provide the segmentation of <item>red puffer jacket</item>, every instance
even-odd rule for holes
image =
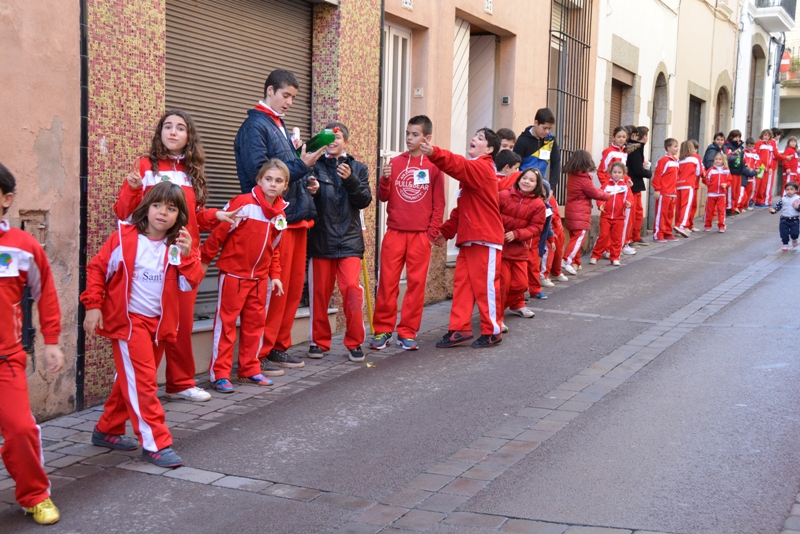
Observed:
[[[538,244],[539,238],[544,226],[546,217],[546,209],[544,201],[540,198],[533,195],[523,195],[515,185],[507,190],[500,192],[499,197],[500,211],[504,232],[514,231],[514,241],[504,243],[502,255],[504,259],[515,260],[527,260],[533,242]]]
[[[610,195],[601,189],[594,186],[592,177],[588,173],[583,172],[569,175],[567,183],[567,195],[565,208],[564,225],[570,232],[588,230],[591,228],[591,222],[592,200],[601,201],[607,200]]]

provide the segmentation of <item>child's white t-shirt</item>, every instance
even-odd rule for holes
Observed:
[[[138,240],[136,257],[133,270],[133,278],[129,303],[129,312],[149,317],[159,317],[162,311],[161,303],[164,281],[166,245],[166,239],[153,241],[140,234]]]

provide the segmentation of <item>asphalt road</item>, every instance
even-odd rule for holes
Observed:
[[[534,320],[507,317],[511,331],[498,348],[479,352],[465,347],[442,352],[431,346],[442,330],[426,333],[420,352],[391,354],[371,368],[364,366],[179,441],[176,446],[190,468],[315,490],[308,499],[259,494],[113,467],[53,490],[64,519],[46,532],[396,532],[401,529],[435,532],[631,532],[768,534],[781,532],[800,488],[799,347],[800,301],[796,281],[800,272],[800,250],[780,254],[776,218],[761,211],[734,220],[725,234],[703,233],[675,244],[654,244],[619,268],[586,269],[546,300],[529,303],[541,309]],[[655,343],[581,392],[571,386],[606,370],[602,363],[663,334]],[[0,532],[39,532],[16,508],[0,511]],[[489,474],[462,474],[477,463]],[[447,483],[460,473],[466,491]],[[685,317],[701,307],[702,319]]]

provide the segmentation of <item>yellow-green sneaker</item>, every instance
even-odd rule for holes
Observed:
[[[45,500],[31,508],[24,508],[25,514],[31,513],[35,522],[44,525],[54,524],[60,520],[60,512],[49,497]]]

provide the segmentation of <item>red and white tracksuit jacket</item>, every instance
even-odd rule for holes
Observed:
[[[146,157],[139,160],[139,174],[142,178],[142,188],[133,190],[126,181],[122,185],[118,199],[114,206],[115,215],[121,220],[128,220],[140,203],[147,189],[162,181],[169,181],[182,187],[186,199],[188,214],[188,223],[186,227],[192,238],[192,247],[199,250],[200,242],[200,231],[210,231],[219,224],[216,218],[217,209],[207,209],[203,206],[198,206],[192,183],[192,177],[186,174],[184,156],[170,157],[157,161],[158,168],[153,172],[151,161]],[[189,292],[181,292],[179,299],[180,320],[176,340],[166,342],[166,392],[175,393],[194,387],[195,361],[192,349],[192,332],[194,316],[194,310],[197,293],[196,289]]]
[[[438,235],[443,219],[445,206],[444,185],[445,180],[442,172],[423,155],[412,157],[408,151],[391,160],[392,171],[390,177],[380,177],[377,195],[379,201],[386,202],[387,218],[387,230],[381,244],[379,281],[373,316],[373,326],[376,333],[390,333],[397,329],[399,338],[415,338],[420,326],[424,304],[426,282],[430,260],[432,243]],[[406,270],[406,289],[399,322],[397,308],[400,279],[404,266]]]
[[[163,284],[160,317],[148,317],[130,312],[129,305],[138,245],[139,232],[136,226],[120,221],[118,227],[87,266],[86,290],[80,295],[80,300],[87,310],[102,309],[102,328],[98,327],[96,333],[111,339],[117,375],[103,414],[97,424],[99,431],[111,434],[124,434],[126,419],[130,419],[144,449],[150,451],[160,450],[171,445],[172,439],[164,420],[163,408],[156,395],[157,391],[156,375],[165,344],[176,340],[179,321],[179,293],[195,290],[204,276],[195,249],[190,256],[179,255],[179,266],[169,263],[170,247],[165,247]]]
[[[659,160],[651,182],[654,190],[660,193],[656,207],[656,213],[654,225],[654,240],[660,240],[673,237],[672,232],[675,215],[675,205],[679,165],[677,158],[666,155]]]
[[[260,374],[259,354],[262,348],[264,328],[271,295],[271,280],[281,277],[279,246],[283,231],[287,227],[284,210],[288,204],[280,196],[275,199],[272,206],[268,204],[260,187],[256,186],[251,192],[238,195],[225,206],[226,212],[241,208],[239,214],[245,216],[234,229],[230,223],[222,223],[211,233],[201,249],[201,262],[209,265],[221,247],[222,251],[216,265],[220,271],[218,283],[218,301],[214,322],[212,352],[209,370],[211,380],[230,379],[233,362],[233,351],[236,340],[236,321],[241,317],[238,356],[238,377],[245,378]]]
[[[718,220],[718,226],[720,230],[725,230],[725,217],[727,189],[730,187],[731,181],[730,171],[724,167],[715,166],[707,171],[705,182],[708,187],[708,197],[706,203],[705,219],[704,224],[705,229],[711,229],[713,219],[716,213]]]
[[[691,155],[679,161],[679,167],[676,187],[677,197],[676,225],[680,228],[693,228],[693,213],[692,208],[696,203],[696,193],[700,180],[703,175],[703,165],[700,159]]]
[[[778,161],[783,158],[772,139],[768,140],[760,140],[756,142],[755,149],[759,156],[761,163],[765,165],[765,171],[761,179],[756,179],[756,187],[754,199],[756,203],[762,205],[771,203],[774,191],[774,179]]]
[[[22,346],[22,297],[25,287],[29,288],[31,296],[37,302],[40,326],[45,344],[58,344],[61,327],[61,314],[49,262],[40,244],[28,233],[11,227],[6,220],[0,220],[0,321],[4,326],[0,331],[0,390],[2,394],[0,405],[0,428],[4,441],[0,453],[6,469],[16,484],[15,497],[22,507],[33,507],[50,496],[50,482],[45,472],[40,429],[31,412],[26,371],[27,355]]]
[[[625,243],[627,214],[629,210],[627,204],[631,202],[632,196],[629,185],[624,181],[615,182],[610,180],[603,189],[610,197],[605,201],[600,220],[600,232],[592,254],[593,258],[600,259],[604,251],[608,250],[610,254],[610,261],[619,260],[622,249]]]
[[[610,181],[610,166],[617,161],[627,165],[627,154],[625,150],[625,146],[621,147],[613,143],[602,152],[601,159],[597,169],[597,174],[602,188]]]
[[[738,205],[740,211],[748,208],[751,200],[753,200],[755,192],[757,187],[756,183],[761,181],[754,176],[749,178],[746,186],[744,186],[741,192]],[[749,150],[745,149],[743,156],[743,162],[749,169],[757,172],[762,163],[758,154],[755,150]]]
[[[796,182],[798,178],[798,153],[796,147],[787,146],[783,154],[784,158],[784,162],[783,166],[784,172],[784,178],[783,183],[785,191],[785,184],[791,181]]]
[[[449,330],[471,335],[471,320],[472,310],[476,301],[479,309],[482,335],[500,335],[502,302],[499,284],[501,255],[503,243],[503,227],[500,216],[496,174],[491,156],[485,155],[472,160],[454,154],[435,146],[430,160],[442,171],[460,182],[457,216],[444,223],[439,231],[449,239],[457,235],[457,244],[460,248],[455,270],[453,302],[451,309]]]

